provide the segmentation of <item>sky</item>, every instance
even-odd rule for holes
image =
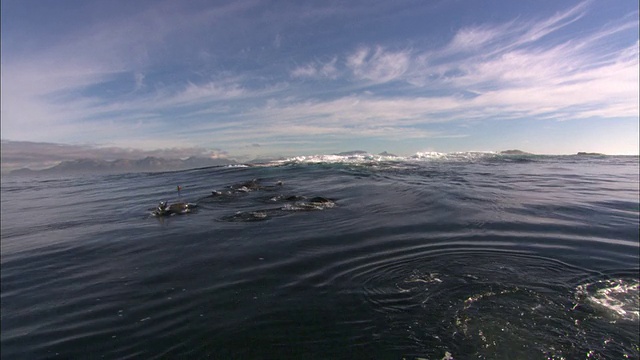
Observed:
[[[269,1],[265,0],[199,1],[60,0],[56,1],[3,0],[1,4],[1,143],[41,149],[83,149],[84,154],[190,154],[244,158],[326,154],[352,150],[386,151],[407,157],[418,152],[495,151],[517,149],[540,154],[569,154],[581,151],[615,154],[639,154],[639,14],[636,0],[593,1],[452,1]]]

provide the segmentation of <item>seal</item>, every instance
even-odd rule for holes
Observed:
[[[328,208],[332,208],[335,206],[335,202],[330,199],[318,196],[311,198],[306,201],[296,202],[296,206],[303,210],[322,210]]]
[[[206,198],[216,198],[219,200],[226,199],[230,199],[237,196],[256,191],[274,191],[280,189],[283,185],[283,181],[278,181],[273,185],[263,185],[260,179],[256,179],[252,179],[252,180],[232,185],[226,186],[226,190],[221,191],[217,190],[212,190],[210,195]]]
[[[181,202],[168,205],[168,201],[164,201],[159,203],[158,207],[152,212],[152,215],[157,216],[165,216],[180,215],[192,212],[197,206],[196,204],[187,203]]]
[[[255,179],[238,184],[235,184],[228,187],[233,191],[238,192],[249,192],[259,190],[273,191],[283,186],[283,181],[277,181],[275,185],[262,185],[260,179],[253,178]]]
[[[262,187],[261,186],[260,182],[258,179],[254,179],[249,181],[238,184],[231,185],[230,188],[235,191],[240,192],[248,192],[258,190]]]

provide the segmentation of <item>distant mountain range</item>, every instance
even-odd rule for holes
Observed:
[[[190,157],[186,159],[169,159],[153,157],[147,157],[145,158],[136,160],[122,159],[110,161],[95,159],[80,159],[62,162],[57,165],[50,168],[39,170],[33,170],[25,168],[14,170],[9,174],[14,175],[53,174],[63,174],[74,173],[78,174],[107,173],[144,172],[169,171],[181,170],[204,167],[237,164],[232,160],[221,158],[212,159],[206,158]]]

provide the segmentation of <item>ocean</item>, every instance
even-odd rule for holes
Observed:
[[[190,358],[239,359],[639,359],[639,157],[616,156],[544,156],[483,153],[420,153],[408,158],[362,154],[302,157],[260,165],[214,167],[172,172],[44,178],[2,177],[1,195],[1,354],[3,359],[87,358],[126,359]],[[152,214],[160,201],[197,204],[189,213],[158,217]]]

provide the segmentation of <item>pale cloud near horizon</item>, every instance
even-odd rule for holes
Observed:
[[[88,26],[83,36],[70,37],[71,41],[53,43],[37,57],[25,57],[21,54],[3,55],[2,84],[2,138],[47,142],[77,142],[81,139],[149,150],[171,147],[216,147],[231,150],[253,143],[269,144],[273,150],[293,137],[314,138],[425,139],[468,136],[455,128],[432,130],[429,124],[460,123],[493,119],[515,119],[580,121],[587,118],[617,119],[638,117],[638,40],[623,47],[611,45],[610,39],[624,32],[638,28],[638,17],[630,16],[569,36],[557,36],[552,42],[546,39],[581,21],[593,5],[586,1],[544,17],[472,24],[458,28],[447,41],[433,48],[407,43],[395,45],[371,39],[325,51],[307,62],[289,62],[264,72],[257,68],[239,72],[232,64],[221,65],[216,49],[199,51],[210,68],[187,72],[177,81],[158,80],[154,68],[159,61],[172,68],[176,54],[163,59],[169,45],[200,34],[199,26],[224,26],[224,21],[234,17],[250,31],[259,26],[246,15],[261,7],[262,1],[246,1],[217,6],[196,13],[169,1],[141,12]],[[287,48],[291,34],[281,30],[265,39],[280,52]],[[301,15],[312,22],[337,16],[335,9],[323,8]],[[257,53],[256,64],[262,64],[259,55],[265,52],[254,45],[237,51]],[[122,83],[119,93],[103,90],[116,81]]]

